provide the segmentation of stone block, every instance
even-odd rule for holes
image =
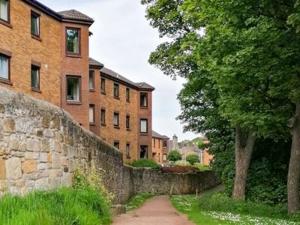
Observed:
[[[7,159],[5,162],[5,167],[6,171],[7,179],[12,180],[16,180],[21,178],[22,176],[22,172],[21,159],[16,157],[14,157]]]
[[[48,164],[46,163],[39,163],[38,166],[38,170],[47,170],[48,168]]]
[[[48,178],[42,178],[35,181],[35,189],[40,190],[45,190],[49,188],[49,185]]]
[[[39,140],[35,139],[27,139],[26,146],[27,150],[30,151],[37,152],[41,151],[41,142]]]
[[[28,160],[35,159],[35,160],[39,159],[39,155],[41,155],[37,152],[25,152],[25,160],[26,160],[30,159]]]
[[[15,132],[15,121],[11,118],[6,118],[8,119],[4,119],[3,124],[3,131],[8,133],[12,133]]]
[[[53,138],[54,136],[54,135],[53,131],[49,129],[45,129],[43,133],[44,135],[44,137],[49,138]]]
[[[23,162],[22,165],[22,169],[23,173],[28,174],[28,173],[32,173],[37,171],[37,161],[35,160],[27,160]]]
[[[1,157],[0,160],[0,180],[2,180],[6,179],[6,172],[5,163],[5,159],[4,161]]]
[[[48,155],[49,154],[45,152],[41,152],[39,156],[39,160],[41,163],[45,163],[49,162]]]

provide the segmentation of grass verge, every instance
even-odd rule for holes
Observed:
[[[68,188],[62,188],[58,190],[46,192],[34,192],[24,197],[11,196],[7,195],[0,199],[0,225],[37,225],[39,224],[46,225],[107,225],[111,223],[110,207],[109,203],[101,193],[91,188],[80,189]]]
[[[138,208],[142,206],[145,202],[147,200],[154,196],[153,194],[149,193],[142,193],[138,194],[131,198],[128,203],[127,203],[125,207],[126,207],[126,211],[130,211]]]
[[[187,196],[175,196],[171,197],[172,203],[178,211],[188,215],[189,219],[197,225],[230,225],[234,224],[245,225],[293,225],[300,224],[300,217],[299,215],[291,217],[287,215],[286,208],[285,206],[270,206],[262,204],[247,202],[235,201],[223,194],[224,193],[209,193],[199,197],[189,195]]]

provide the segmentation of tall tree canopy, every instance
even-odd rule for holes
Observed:
[[[262,137],[275,139],[288,137],[289,130],[287,125],[289,120],[293,139],[288,180],[289,212],[296,212],[300,207],[299,197],[300,159],[300,78],[299,74],[300,54],[300,37],[298,32],[300,25],[299,1],[293,0],[244,0],[240,1],[230,0],[142,0],[142,3],[147,5],[147,17],[150,21],[152,26],[159,29],[161,37],[168,37],[169,41],[160,45],[150,56],[150,63],[155,64],[168,75],[173,76],[179,75],[187,78],[187,83],[179,97],[184,111],[179,118],[187,123],[187,129],[205,132],[212,132],[216,130],[222,130],[223,126],[216,123],[220,122],[235,130],[235,148],[236,170],[233,197],[244,200],[247,174],[252,154],[257,137]]]

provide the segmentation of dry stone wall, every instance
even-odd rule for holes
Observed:
[[[200,191],[215,186],[218,182],[214,175],[210,173],[190,174],[181,175],[171,174],[164,174],[159,171],[138,169],[123,166],[122,155],[119,151],[76,123],[69,114],[57,107],[50,104],[0,87],[0,196],[8,192],[14,194],[25,194],[34,190],[46,190],[64,186],[71,186],[73,173],[77,169],[88,172],[93,168],[102,176],[104,184],[115,196],[115,201],[122,204],[135,193],[144,192],[151,192],[163,194],[169,194],[171,189],[174,193],[193,193],[197,190]]]

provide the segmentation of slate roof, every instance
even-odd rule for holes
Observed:
[[[93,23],[94,21],[93,19],[86,15],[76,10],[72,9],[73,10],[69,10],[58,12],[64,19],[77,20],[89,22]]]
[[[168,139],[170,138],[165,135],[162,135],[154,131],[152,131],[152,137],[162,139]]]
[[[89,64],[90,66],[99,67],[100,69],[104,67],[104,66],[105,65],[100,62],[92,58],[89,58]]]
[[[143,82],[144,83],[136,83],[130,80],[116,72],[112,70],[105,67],[101,69],[101,72],[111,77],[112,78],[125,83],[130,85],[136,88],[141,89],[147,89],[154,90],[154,87],[153,87],[148,84]]]
[[[139,86],[139,88],[144,89],[153,89],[154,91],[154,87],[144,82],[139,82],[141,83],[137,83],[135,84]]]

